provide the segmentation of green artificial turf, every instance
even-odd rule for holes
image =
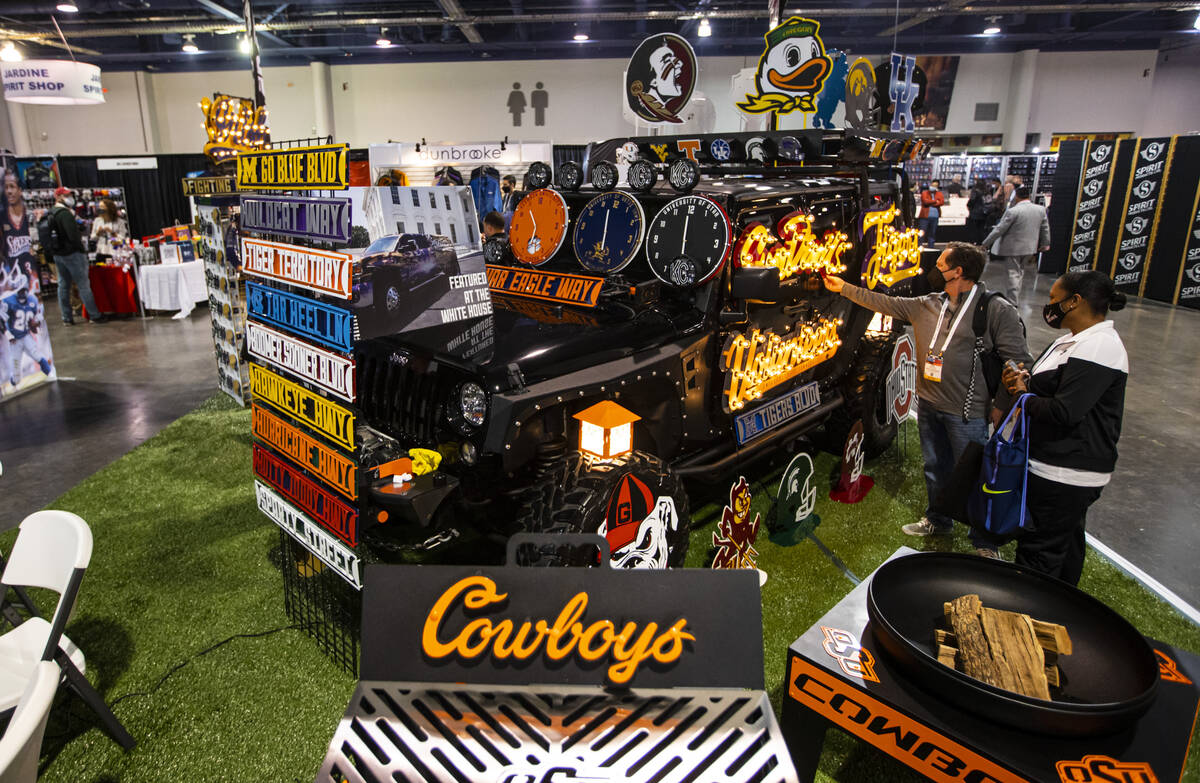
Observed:
[[[96,549],[67,633],[88,654],[88,674],[139,744],[127,754],[100,732],[82,704],[59,697],[43,746],[43,782],[106,783],[113,781],[312,781],[355,684],[352,678],[323,656],[309,636],[289,626],[283,607],[277,528],[256,510],[250,467],[249,412],[218,396],[50,504],[80,514],[93,528]],[[962,529],[950,540],[927,542],[902,535],[899,526],[918,517],[925,498],[915,425],[890,452],[865,466],[877,485],[859,505],[843,505],[827,499],[827,478],[836,467],[833,455],[814,455],[821,522],[815,534],[857,576],[866,576],[901,545],[970,551]],[[768,541],[765,532],[783,463],[754,466],[750,476],[754,511],[764,516],[764,534],[758,538],[759,564],[770,576],[763,590],[765,678],[776,708],[780,704],[786,647],[850,590],[853,584],[810,540],[784,548]],[[1200,650],[1200,630],[1098,556],[1090,553],[1081,586],[1126,616],[1144,633],[1191,650]],[[837,731],[830,731],[817,779],[836,782],[917,780],[906,767]],[[727,487],[692,496],[694,530],[686,565],[706,567]],[[8,551],[15,533],[0,535],[0,547]],[[1200,782],[1195,762],[1183,780]]]

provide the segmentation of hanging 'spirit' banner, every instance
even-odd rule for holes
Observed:
[[[351,549],[329,534],[320,526],[308,519],[298,510],[261,482],[255,480],[255,490],[258,508],[314,555],[331,568],[356,589],[362,588],[358,556]]]
[[[253,466],[255,474],[305,513],[316,520],[350,546],[357,545],[357,510],[285,462],[267,449],[255,442],[253,446]]]
[[[257,323],[249,322],[247,326],[247,343],[250,354],[310,382],[321,389],[350,402],[355,401],[355,362],[351,359],[311,345]]]
[[[1200,186],[1198,186],[1191,213],[1192,216],[1185,245],[1183,263],[1177,288],[1176,303],[1190,307],[1200,307]]]
[[[317,240],[344,243],[350,241],[350,230],[351,200],[344,198],[308,198],[273,196],[243,196],[241,200],[241,220],[240,225],[243,230],[259,231]]]
[[[323,479],[331,486],[351,500],[357,499],[357,464],[259,405],[252,405],[252,431],[254,435],[302,467]]]
[[[248,307],[251,316],[257,320],[274,325],[296,335],[344,352],[352,351],[354,343],[354,316],[348,310],[291,293],[248,281],[246,285]]]
[[[1118,290],[1139,295],[1144,285],[1147,262],[1153,250],[1163,192],[1166,186],[1170,160],[1174,146],[1174,138],[1139,138],[1132,166],[1132,173],[1122,212],[1123,220],[1112,265],[1111,274]]]
[[[256,239],[241,237],[241,257],[243,270],[249,274],[298,286],[319,293],[350,300],[353,271],[353,257],[341,252],[314,249]]]
[[[344,144],[325,145],[276,150],[268,150],[240,153],[237,157],[237,182],[240,190],[345,190],[348,186],[348,145]]]
[[[354,413],[331,401],[256,364],[250,364],[251,389],[255,396],[324,435],[334,443],[348,450],[354,450]]]
[[[1068,271],[1085,271],[1093,269],[1096,264],[1096,250],[1103,230],[1105,210],[1109,194],[1111,179],[1111,170],[1116,157],[1117,142],[1113,140],[1092,140],[1089,145],[1088,152],[1084,159],[1084,166],[1072,229],[1072,237],[1069,249],[1068,262]]]

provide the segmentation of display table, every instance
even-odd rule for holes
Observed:
[[[867,612],[868,577],[789,647],[782,714],[782,729],[802,781],[813,781],[827,728],[834,724],[934,781],[1060,782],[1123,781],[1143,783],[1179,780],[1187,754],[1200,695],[1195,683],[1200,673],[1200,657],[1153,640],[1148,640],[1159,658],[1161,679],[1154,704],[1134,725],[1115,735],[1075,738],[1025,732],[986,720],[948,704],[911,682],[875,643]],[[904,547],[892,557],[915,551]]]
[[[202,260],[187,263],[154,265],[140,267],[139,273],[140,277],[139,286],[142,304],[146,310],[179,310],[174,318],[185,318],[191,313],[196,303],[208,301],[207,291]]]
[[[88,270],[90,286],[98,308],[102,314],[136,314],[138,310],[136,295],[137,287],[132,268],[120,265],[90,265]],[[84,308],[84,317],[92,317]]]

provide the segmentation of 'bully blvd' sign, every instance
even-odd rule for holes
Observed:
[[[1084,169],[1077,200],[1068,258],[1069,271],[1086,271],[1095,268],[1097,246],[1103,231],[1105,208],[1109,193],[1112,167],[1116,157],[1117,143],[1112,141],[1091,140],[1084,161]]]
[[[240,227],[244,230],[258,231],[330,242],[349,242],[351,223],[351,201],[344,198],[309,198],[270,196],[246,196],[241,199]]]
[[[353,259],[349,254],[333,251],[313,249],[245,237],[241,237],[241,255],[243,270],[248,274],[294,285],[319,293],[350,300],[353,270]]]
[[[1174,138],[1146,139],[1139,139],[1134,155],[1131,178],[1122,213],[1122,222],[1111,270],[1111,274],[1118,290],[1139,295],[1144,286],[1148,260],[1153,250],[1163,192],[1166,188],[1169,165],[1174,149]]]

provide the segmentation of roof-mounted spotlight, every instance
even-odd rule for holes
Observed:
[[[195,38],[194,34],[185,34],[183,37],[182,51],[186,53],[193,54],[200,52],[198,45],[195,42]]]
[[[987,17],[988,25],[983,29],[982,34],[986,36],[994,36],[999,34],[1002,32],[1002,28],[998,25],[999,16],[991,16]]]

